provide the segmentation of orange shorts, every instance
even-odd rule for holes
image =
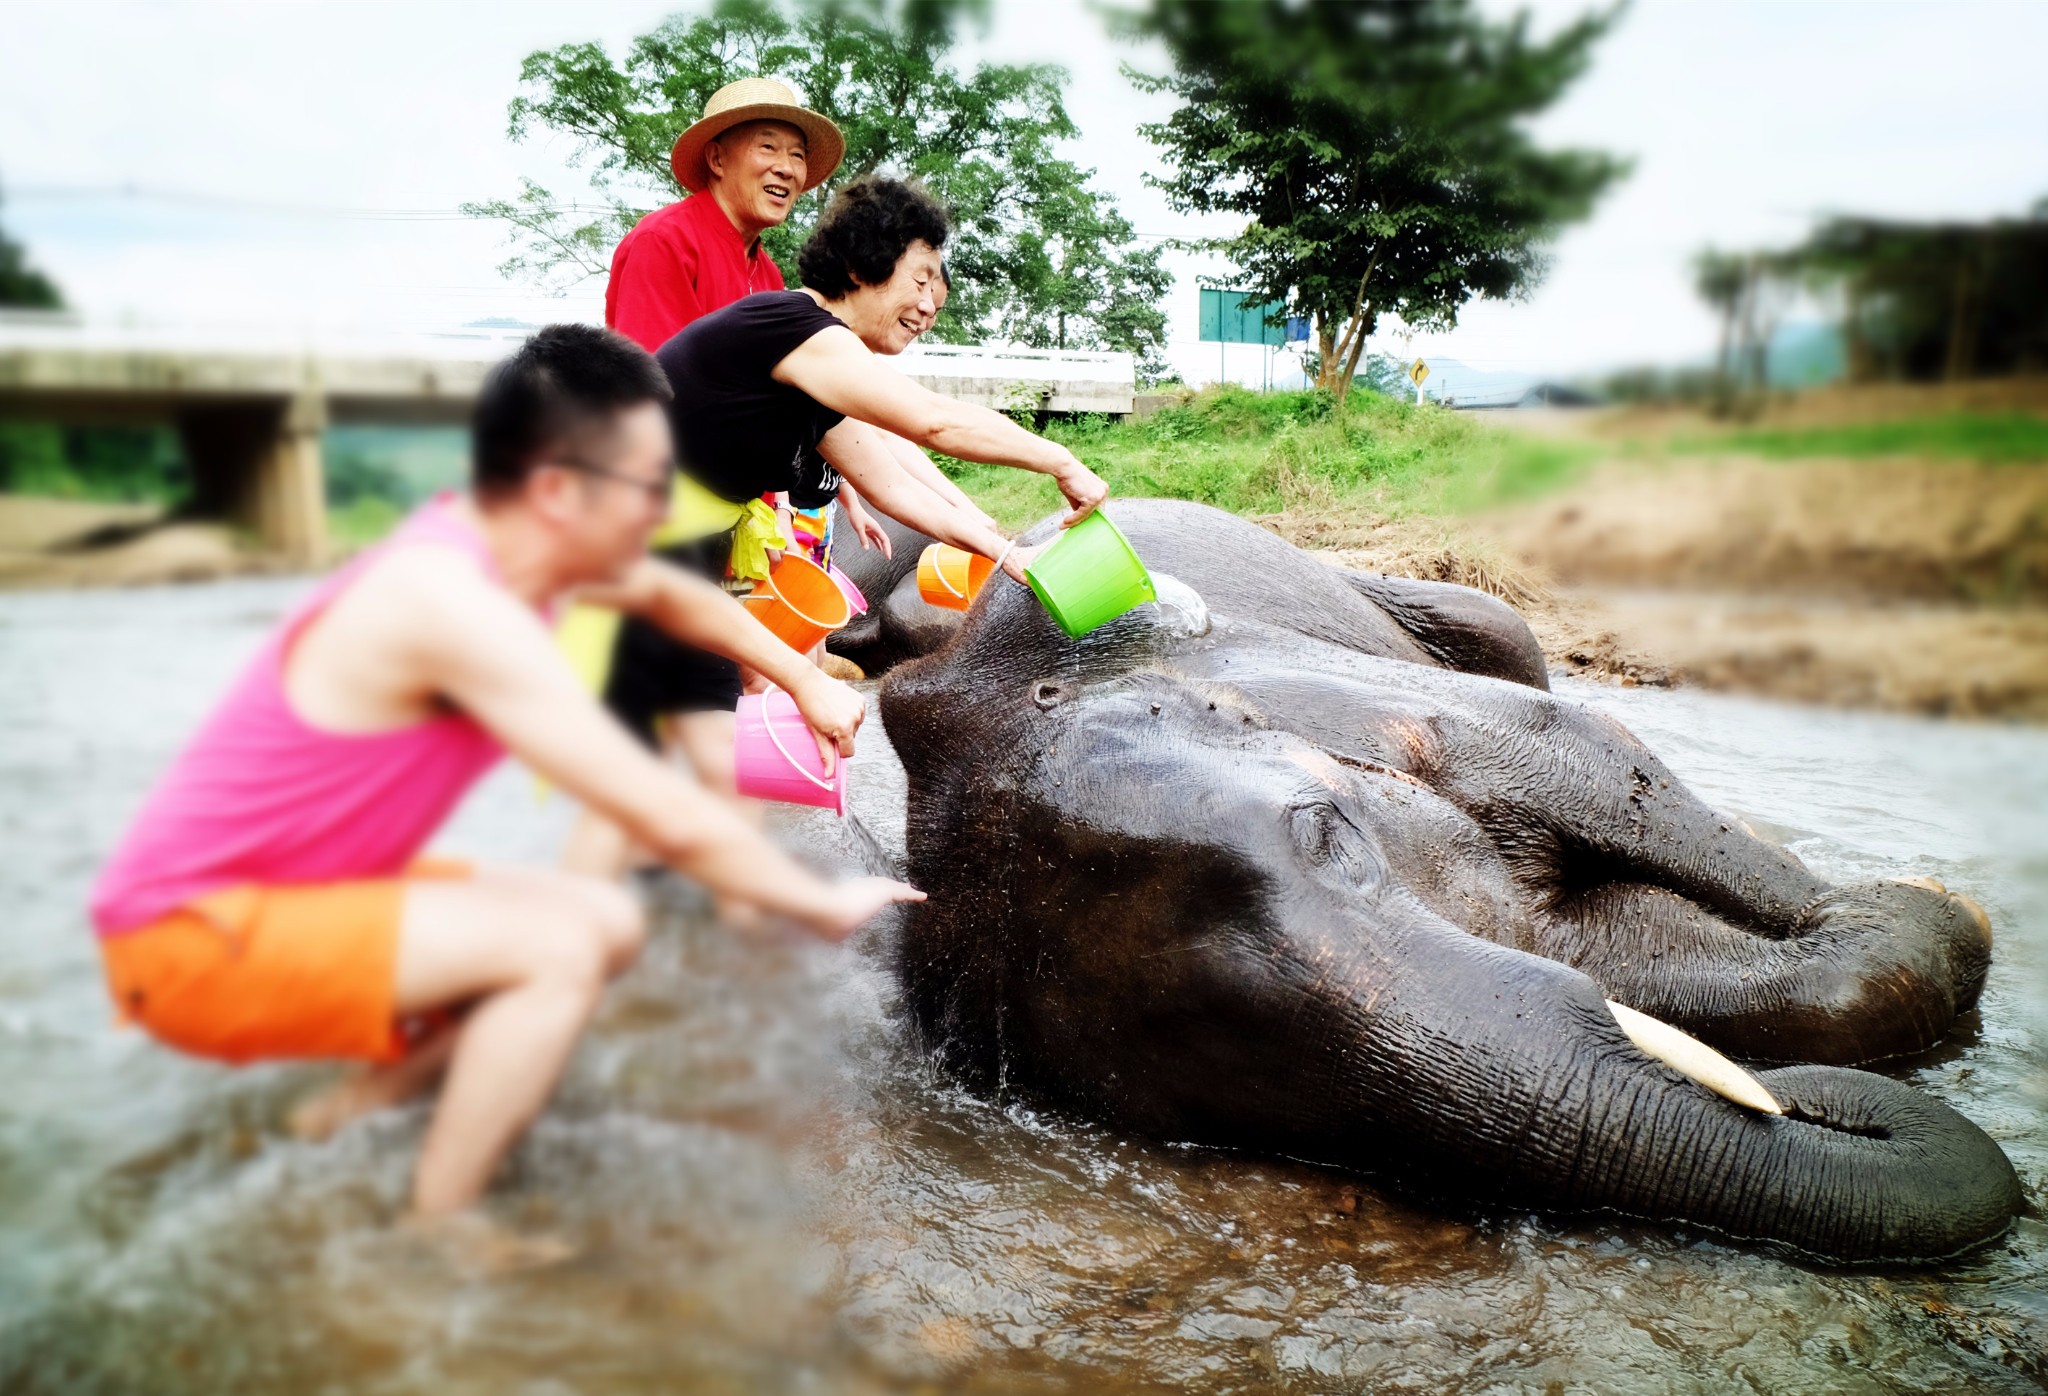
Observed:
[[[423,859],[394,879],[300,886],[237,886],[206,895],[134,931],[100,938],[110,993],[125,1019],[139,1023],[160,1041],[189,1053],[238,1064],[259,1059],[347,1057],[385,1063],[403,1057],[416,1034],[394,1012],[397,955],[405,889],[412,881],[467,879],[470,866],[450,860]]]

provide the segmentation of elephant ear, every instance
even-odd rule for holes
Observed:
[[[1352,589],[1384,611],[1439,664],[1458,671],[1503,679],[1548,692],[1549,686],[1546,658],[1526,621],[1508,602],[1471,587],[1346,570],[1342,574]]]

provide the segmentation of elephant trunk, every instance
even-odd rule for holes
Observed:
[[[1845,1068],[1800,1065],[1747,1074],[1721,1060],[1737,1079],[1701,1083],[1696,1064],[1652,1041],[1655,1057],[1637,1046],[1597,995],[1573,991],[1563,1017],[1578,1035],[1567,1051],[1578,1069],[1550,1075],[1563,1088],[1539,1092],[1510,1175],[1493,1187],[1503,1195],[1564,1210],[1603,1209],[1654,1220],[1692,1223],[1742,1238],[1774,1241],[1829,1260],[1918,1262],[1952,1255],[1999,1236],[2023,1204],[2019,1179],[1998,1145],[1950,1106],[1890,1078]],[[1782,1113],[1736,1103],[1724,1096],[1757,1090]]]
[[[1954,1109],[1900,1082],[1843,1067],[1797,1066],[1749,1073],[1715,1057],[1726,1071],[1714,1087],[1737,1094],[1760,1087],[1755,1108],[1736,1103],[1694,1077],[1714,1076],[1712,1065],[1641,1030],[1656,1056],[1636,1045],[1590,978],[1560,964],[1470,939],[1428,938],[1399,960],[1406,969],[1389,982],[1387,960],[1349,982],[1351,1051],[1331,1067],[1348,1075],[1347,1108],[1377,1118],[1343,1147],[1350,1159],[1313,1151],[1332,1162],[1394,1159],[1417,1182],[1512,1204],[1567,1211],[1607,1210],[1651,1220],[1690,1223],[1747,1239],[1777,1242],[1829,1260],[1919,1262],[1955,1254],[1999,1236],[2023,1205],[2018,1177],[1997,1144]],[[1396,1090],[1383,1074],[1388,1062],[1403,1064]]]

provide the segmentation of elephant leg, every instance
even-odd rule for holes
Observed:
[[[1931,888],[1889,883],[1837,888],[1696,797],[1618,722],[1527,688],[1418,672],[1393,663],[1345,663],[1248,681],[1217,668],[1271,724],[1297,733],[1332,753],[1398,770],[1447,799],[1482,827],[1542,920],[1541,952],[1613,978],[1614,997],[1693,1030],[1719,1047],[1775,1059],[1851,1062],[1925,1049],[1977,998],[1989,959],[1989,926],[1974,905]]]
[[[1399,771],[1447,799],[1484,828],[1513,873],[1537,897],[1559,888],[1622,881],[1661,886],[1760,936],[1796,935],[1828,887],[1787,852],[1765,842],[1695,797],[1625,728],[1593,711],[1529,688],[1302,648],[1298,664],[1247,671],[1228,650],[1182,656],[1191,669],[1240,693],[1265,724],[1298,734],[1335,755]]]
[[[1853,1063],[1918,1051],[1938,1039],[1979,994],[1989,958],[1988,923],[1958,900],[1920,885],[1881,883],[1827,891],[1803,933],[1784,939],[1758,938],[1659,886],[1610,882],[1559,893],[1536,918],[1533,950],[1587,972],[1614,998],[1748,1059]]]
[[[1342,575],[1351,587],[1388,614],[1443,667],[1506,680],[1547,691],[1549,687],[1546,659],[1525,619],[1506,602],[1471,587],[1346,570]]]
[[[1774,1060],[1858,1062],[1923,1050],[1940,1039],[1980,993],[1990,958],[1989,923],[1974,905],[1934,887],[1889,882],[1832,888],[1789,854],[1704,804],[1619,724],[1595,712],[1531,695],[1515,695],[1529,710],[1521,722],[1454,725],[1465,745],[1447,747],[1437,787],[1468,812],[1491,811],[1479,820],[1502,843],[1523,841],[1520,877],[1536,894],[1554,938],[1618,999],[1685,1027],[1726,1050]],[[1543,734],[1540,744],[1526,740],[1530,726]]]

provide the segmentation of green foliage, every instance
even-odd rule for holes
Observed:
[[[383,539],[404,517],[406,510],[391,500],[374,495],[360,495],[329,509],[328,526],[330,541],[341,548],[350,550],[370,545]]]
[[[1141,129],[1164,153],[1171,174],[1153,180],[1177,211],[1248,218],[1242,232],[1188,244],[1229,257],[1252,288],[1316,322],[1321,385],[1345,393],[1379,315],[1392,313],[1413,328],[1449,328],[1468,299],[1518,297],[1539,279],[1546,265],[1541,246],[1561,225],[1584,216],[1625,166],[1598,151],[1540,149],[1524,129],[1526,120],[1550,106],[1582,71],[1612,14],[1582,18],[1543,43],[1530,39],[1526,15],[1495,23],[1464,0],[1354,0],[1300,5],[1279,0],[1155,0],[1148,11],[1120,17],[1130,29],[1162,40],[1175,65],[1169,74],[1129,74],[1143,90],[1174,95],[1182,104],[1167,121]]]
[[[2041,370],[2048,357],[2048,213],[2037,207],[2028,217],[1969,223],[1916,224],[1842,216],[1825,221],[1802,246],[1783,256],[1798,262],[1812,278],[1833,284],[1840,290],[1851,377],[1861,380],[1880,378],[1932,380]]]
[[[62,307],[62,298],[55,284],[27,263],[25,250],[0,228],[0,307],[55,309]]]
[[[719,87],[743,76],[772,76],[788,82],[845,133],[848,153],[838,172],[763,241],[786,271],[833,188],[878,169],[919,177],[953,209],[956,230],[947,250],[954,290],[933,334],[952,343],[1002,337],[1036,347],[1128,349],[1158,367],[1165,344],[1165,316],[1158,303],[1170,282],[1157,249],[1142,249],[1111,198],[1087,184],[1092,174],[1056,153],[1078,134],[1063,104],[1068,74],[1057,66],[986,63],[964,73],[949,61],[959,24],[986,8],[953,0],[889,4],[882,0],[814,4],[792,11],[764,0],[716,0],[707,13],[675,16],[633,41],[619,63],[593,42],[529,54],[519,74],[526,90],[509,105],[511,137],[565,137],[606,203],[599,209],[569,207],[529,180],[515,199],[465,205],[466,210],[510,223],[518,250],[504,271],[559,286],[606,272],[617,239],[649,208],[677,196],[668,161],[673,143]]]
[[[417,504],[438,491],[461,487],[467,479],[468,434],[460,428],[386,427],[347,425],[329,429],[323,443],[330,537],[343,548],[358,548],[380,540]]]
[[[1990,464],[2048,465],[2048,421],[2022,414],[1957,412],[1911,419],[1814,428],[1749,430],[1707,437],[1686,438],[1673,443],[1672,449],[1679,452],[1744,451],[1775,458],[1839,457],[1862,458],[1903,457],[1980,462]]]
[[[1224,386],[1144,418],[1115,424],[1099,418],[1052,424],[1047,431],[1098,470],[1116,494],[1191,499],[1250,516],[1287,510],[1369,511],[1393,515],[1455,513],[1525,498],[1567,484],[1590,458],[1590,448],[1491,429],[1458,414],[1366,393],[1340,401],[1328,390],[1265,393]],[[947,469],[1005,526],[1018,527],[1052,512],[1060,502],[1049,480],[1017,470],[949,462]]]
[[[68,427],[36,423],[0,422],[0,493],[115,502],[179,502],[187,491],[186,471],[175,433],[162,427]]]
[[[414,493],[407,482],[389,464],[375,458],[353,452],[329,452],[324,460],[326,493],[329,504],[340,509],[362,499],[379,499],[400,507],[415,502]]]
[[[1352,385],[1387,397],[1410,398],[1414,396],[1413,385],[1407,374],[1407,365],[1393,356],[1379,353],[1366,354],[1352,380]]]

